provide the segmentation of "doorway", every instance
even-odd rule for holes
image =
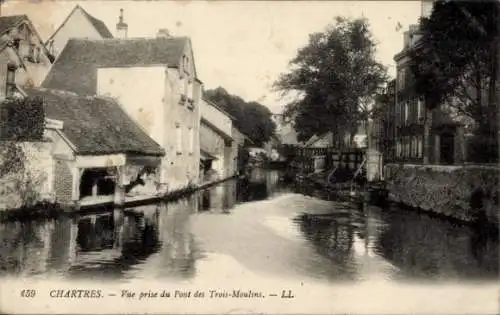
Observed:
[[[444,133],[440,135],[440,164],[450,165],[454,163],[454,135],[451,133]]]

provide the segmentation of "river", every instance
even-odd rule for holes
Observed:
[[[135,207],[123,210],[113,209],[82,215],[62,216],[56,219],[6,222],[0,223],[0,274],[4,277],[23,279],[88,279],[107,280],[122,283],[147,280],[164,281],[171,283],[212,283],[223,279],[237,283],[253,279],[271,279],[315,287],[370,283],[375,285],[389,284],[401,289],[410,284],[494,285],[499,279],[498,237],[491,237],[466,226],[391,206],[384,209],[369,205],[357,205],[319,197],[314,192],[306,194],[295,187],[287,187],[279,181],[279,172],[256,170],[248,181],[231,180],[197,193],[190,197],[176,202]]]

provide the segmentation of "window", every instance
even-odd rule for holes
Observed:
[[[409,102],[405,102],[403,106],[404,106],[404,122],[406,126],[408,119],[408,113],[409,109],[408,107],[410,106]]]
[[[183,64],[182,68],[184,72],[189,73],[189,58],[187,56],[183,56]]]
[[[194,135],[193,128],[191,127],[188,128],[189,142],[189,153],[191,156],[194,152]]]
[[[403,69],[399,69],[398,74],[397,83],[399,92],[405,89],[406,77],[406,69],[402,68]]]
[[[423,155],[423,137],[419,136],[417,139],[417,145],[418,149],[417,150],[417,157],[422,157]]]
[[[35,44],[30,43],[28,49],[27,57],[29,61],[34,62],[35,62]]]
[[[407,135],[407,137],[405,137],[405,157],[409,157],[410,155],[410,139]]]
[[[424,110],[423,101],[424,100],[418,99],[417,104],[417,115],[418,119],[419,119],[423,118],[424,114]]]
[[[417,157],[417,138],[415,135],[412,139],[412,157]]]
[[[17,67],[13,64],[8,64],[7,68],[6,87],[6,97],[12,97],[14,94],[16,89],[15,78],[16,72],[15,74],[16,68]]]
[[[176,136],[177,140],[176,142],[177,148],[176,150],[178,155],[182,154],[183,149],[182,146],[182,131],[181,127],[179,123],[176,123]]]
[[[189,100],[193,100],[193,84],[192,80],[189,80],[187,88],[188,89],[187,93],[187,97]]]

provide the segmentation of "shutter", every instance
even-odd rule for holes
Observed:
[[[194,136],[193,129],[191,126],[189,129],[189,150],[190,154],[193,154],[194,152]]]
[[[181,76],[179,80],[179,84],[178,89],[179,87],[179,92],[181,95],[185,95],[185,84],[186,78],[183,76]]]
[[[182,153],[182,130],[180,126],[181,125],[177,125],[176,129],[177,143],[177,153]]]
[[[190,80],[188,84],[188,90],[187,95],[188,99],[192,100],[193,98],[193,84],[191,80]]]

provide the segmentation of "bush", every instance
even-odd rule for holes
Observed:
[[[24,99],[11,99],[1,104],[2,109],[3,129],[1,133],[2,140],[21,141],[34,141],[41,140],[43,137],[45,126],[45,114],[43,104],[43,99],[38,97],[30,98],[29,97]]]

